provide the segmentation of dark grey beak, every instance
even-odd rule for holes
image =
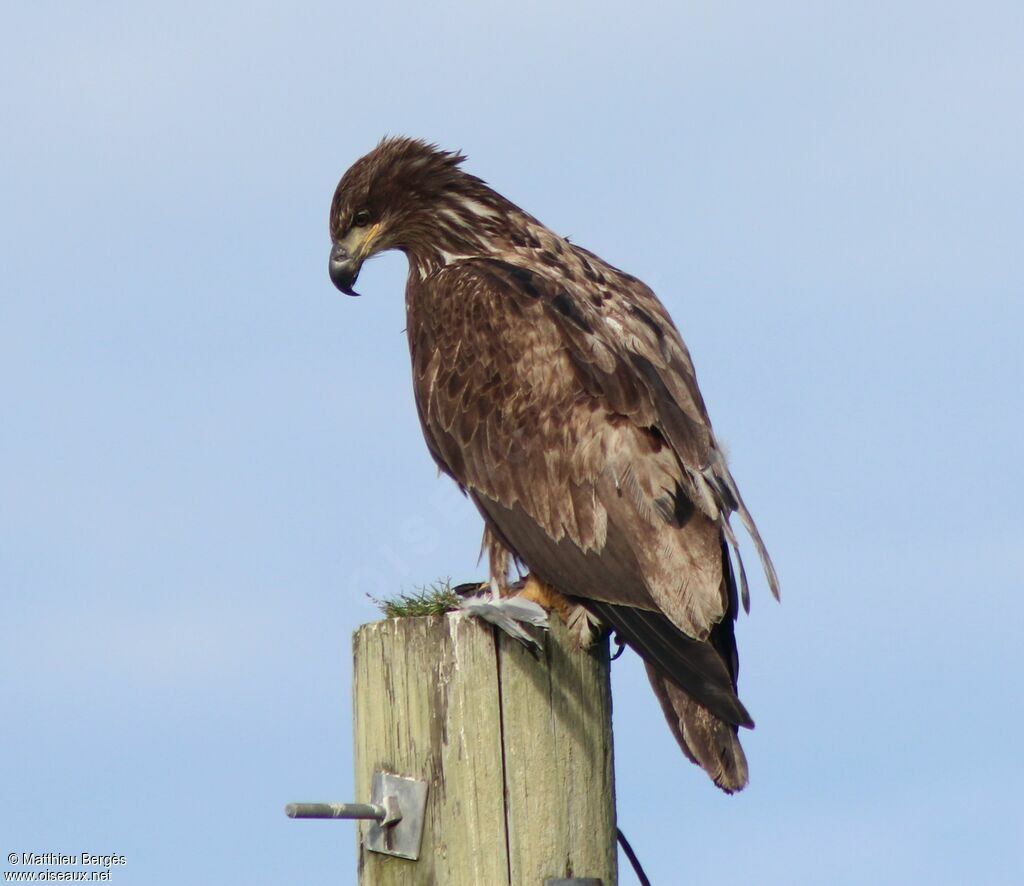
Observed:
[[[335,244],[331,250],[329,261],[329,276],[334,285],[343,293],[350,296],[359,296],[352,288],[359,274],[361,263],[353,258],[341,244]]]

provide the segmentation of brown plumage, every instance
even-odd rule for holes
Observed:
[[[736,733],[754,724],[736,694],[737,658],[733,627],[740,599],[748,607],[747,583],[728,516],[736,511],[754,539],[773,593],[778,596],[776,573],[715,439],[686,346],[661,303],[645,284],[559,236],[459,167],[464,158],[412,139],[388,139],[346,171],[334,196],[330,215],[332,281],[349,295],[364,258],[388,248],[402,249],[410,261],[406,306],[415,396],[426,442],[435,461],[474,500],[486,523],[493,581],[504,588],[509,555],[613,629],[644,658],[652,684],[682,751],[727,792],[744,787],[747,765]]]

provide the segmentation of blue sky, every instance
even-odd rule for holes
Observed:
[[[3,799],[0,850],[124,853],[116,883],[354,881],[354,837],[347,825],[288,822],[280,810],[291,799],[351,799],[350,632],[377,615],[368,598],[448,577],[477,577],[478,516],[429,462],[413,410],[403,323],[404,259],[388,255],[364,268],[360,300],[342,298],[326,278],[328,204],[340,173],[387,132],[421,136],[469,154],[467,167],[552,227],[650,283],[668,306],[690,346],[713,420],[782,575],[782,606],[755,579],[751,616],[740,621],[741,693],[759,726],[744,737],[753,777],[746,793],[725,798],[677,751],[634,657],[620,659],[614,672],[619,818],[655,883],[1012,883],[1023,879],[1020,742],[1024,560],[1020,446],[1024,311],[1024,13],[1019,3],[562,4],[18,4],[7,11],[0,41],[0,268],[0,554]]]

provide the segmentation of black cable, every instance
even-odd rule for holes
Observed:
[[[617,828],[617,840],[628,858],[639,881],[642,886],[651,886],[650,882],[645,873],[633,849],[623,833],[621,829]]]
[[[610,661],[615,661],[622,655],[626,647],[625,643],[617,631],[612,638],[613,642],[617,645],[617,650],[614,654],[610,656]]]

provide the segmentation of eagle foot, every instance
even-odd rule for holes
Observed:
[[[548,610],[557,612],[563,623],[567,623],[574,605],[562,594],[556,590],[550,585],[534,577],[531,572],[521,583],[520,596],[532,601]]]
[[[522,583],[521,596],[536,603],[549,611],[555,611],[567,627],[571,645],[576,651],[589,649],[601,631],[602,623],[583,606],[578,604],[549,585],[530,574]]]
[[[571,646],[575,651],[588,650],[603,631],[603,623],[588,610],[531,574],[525,578],[499,589],[494,582],[466,582],[453,587],[453,591],[462,598],[461,608],[495,625],[522,642],[535,653],[540,649],[539,644],[521,625],[529,625],[548,628],[548,613],[555,612],[567,627]]]

